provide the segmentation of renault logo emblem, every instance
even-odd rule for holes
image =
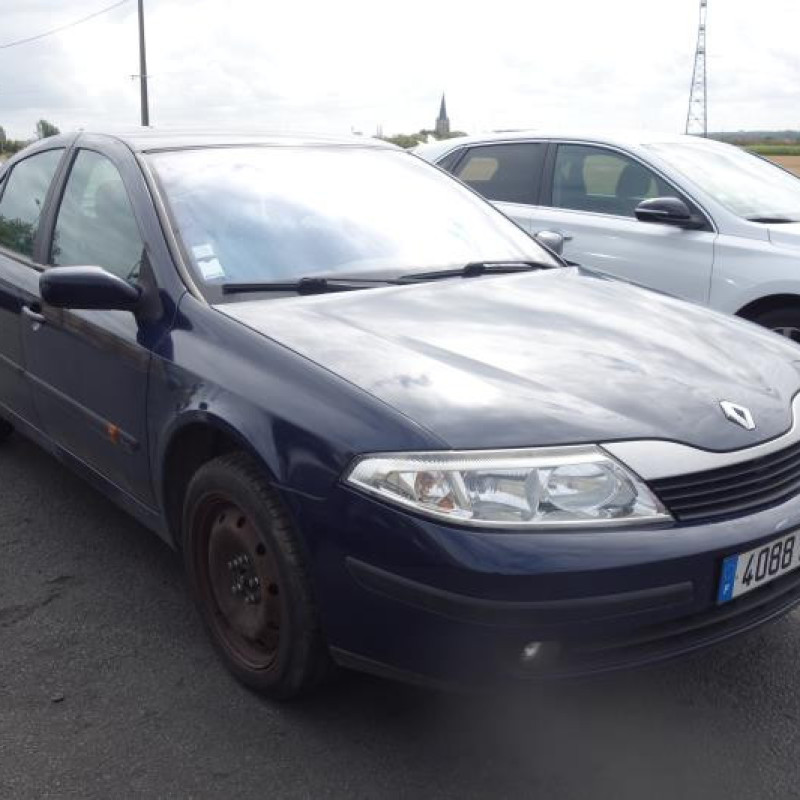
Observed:
[[[752,415],[749,409],[741,405],[736,404],[729,401],[724,400],[719,402],[722,410],[727,419],[741,426],[747,430],[754,430],[756,426]]]

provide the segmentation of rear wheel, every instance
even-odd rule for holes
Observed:
[[[299,540],[280,501],[253,461],[243,453],[220,456],[202,467],[189,484],[184,509],[184,559],[191,589],[214,643],[228,668],[239,680],[259,692],[276,699],[288,699],[309,690],[326,675],[330,662],[319,624],[319,620]]]
[[[13,432],[13,428],[11,424],[5,420],[0,418],[0,442],[2,442],[9,438],[12,432]]]
[[[791,306],[782,306],[752,317],[752,321],[796,342],[800,343],[800,308]]]

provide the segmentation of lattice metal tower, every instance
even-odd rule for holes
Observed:
[[[707,0],[700,0],[700,11],[698,35],[686,125],[686,133],[707,136],[707,99],[706,60],[706,28]]]

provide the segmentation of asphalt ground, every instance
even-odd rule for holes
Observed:
[[[800,617],[793,614],[748,636],[686,661],[579,683],[521,687],[509,692],[471,696],[434,693],[354,674],[344,675],[326,690],[298,704],[278,705],[263,701],[235,683],[214,656],[185,590],[179,560],[167,547],[45,453],[16,437],[0,448],[0,798],[125,798],[129,797],[310,798],[610,798],[786,798],[800,796],[798,657],[800,650]]]

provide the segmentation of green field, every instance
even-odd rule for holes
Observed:
[[[745,148],[755,153],[769,157],[774,156],[800,156],[800,144],[760,144],[745,145]]]

